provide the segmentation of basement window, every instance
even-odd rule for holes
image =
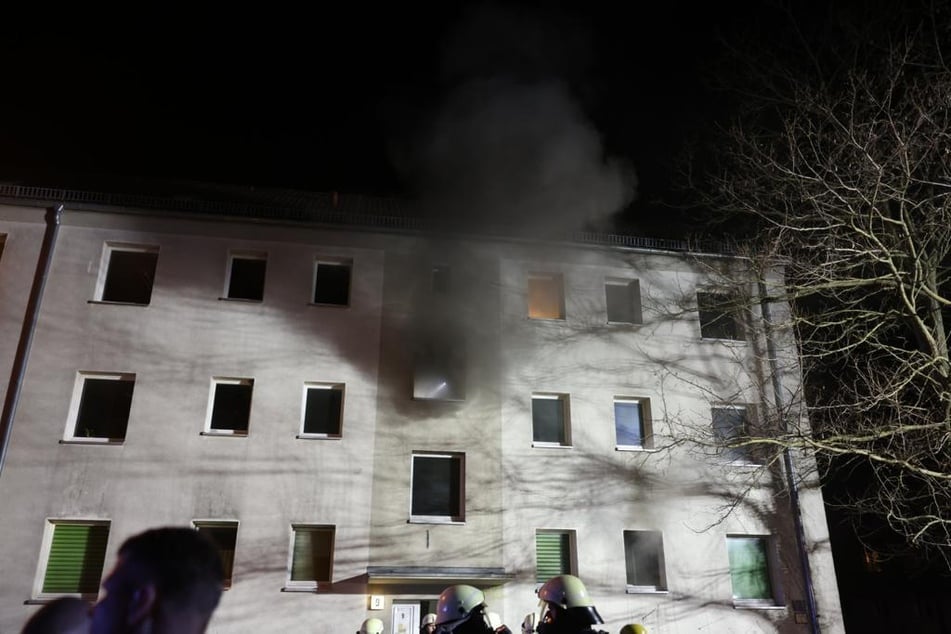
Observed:
[[[76,376],[66,429],[65,442],[122,443],[126,436],[135,381],[135,374],[125,373],[93,373],[81,372]]]
[[[214,377],[212,381],[204,435],[248,436],[249,421],[252,393],[254,380],[249,378]]]
[[[316,259],[314,273],[314,285],[313,304],[326,305],[348,306],[350,301],[350,294],[352,265],[351,261]]]
[[[267,262],[266,252],[233,251],[229,254],[226,275],[227,283],[225,291],[225,299],[231,299],[253,301],[262,301],[263,297]]]

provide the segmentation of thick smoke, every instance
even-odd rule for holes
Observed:
[[[635,198],[636,176],[626,161],[606,157],[599,133],[575,97],[588,55],[583,40],[541,17],[484,7],[461,24],[447,43],[446,77],[454,86],[401,162],[427,209],[441,217],[485,225],[498,225],[521,232],[550,237],[584,229],[610,230],[612,216]]]

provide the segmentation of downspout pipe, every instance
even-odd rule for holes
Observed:
[[[0,476],[2,472],[10,440],[13,421],[15,416],[34,334],[38,320],[41,301],[51,265],[54,248],[59,229],[63,208],[62,203],[47,209],[45,216],[46,227],[31,290],[26,309],[0,420]]]
[[[787,487],[794,524],[796,543],[805,591],[809,623],[813,634],[820,634],[814,587],[804,529],[800,499],[796,478],[795,467],[789,447],[783,449],[783,461]],[[782,432],[789,431],[785,413],[785,403],[779,371],[770,302],[766,282],[762,278],[758,281],[760,300],[760,306],[764,327],[768,358],[776,409]]]

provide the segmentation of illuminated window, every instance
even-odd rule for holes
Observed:
[[[217,548],[221,557],[224,576],[224,589],[230,588],[232,584],[238,525],[238,521],[197,520],[192,523],[199,533],[207,537]]]
[[[775,568],[774,547],[771,538],[766,536],[729,535],[727,539],[727,543],[733,600],[736,604],[755,606],[759,605],[768,606],[778,605],[780,601],[773,573]]]
[[[460,522],[465,520],[464,501],[465,497],[464,466],[464,454],[458,453],[437,454],[431,453],[414,453],[412,459],[411,490],[411,520],[423,522]]]
[[[227,272],[227,285],[224,296],[228,299],[238,299],[252,301],[262,301],[263,297],[267,263],[266,254],[262,252],[234,251],[229,254]]]
[[[304,387],[303,406],[300,437],[331,438],[339,438],[341,434],[341,425],[344,394],[344,384],[307,383]]]
[[[244,436],[248,435],[251,400],[254,380],[250,378],[238,378],[214,377],[212,381],[209,403],[206,420],[205,435],[225,435]]]
[[[639,280],[608,279],[605,283],[605,288],[607,315],[608,322],[617,323],[638,324],[642,323]]]
[[[662,536],[659,531],[631,530],[623,531],[625,554],[627,588],[628,592],[653,592],[665,590],[666,586],[664,570]]]
[[[122,442],[125,438],[128,424],[135,381],[135,374],[119,373],[83,373],[78,374],[74,385],[65,438],[69,441],[82,442]]]
[[[318,259],[315,264],[313,304],[348,306],[350,301],[350,292],[352,265],[350,261],[334,260],[324,260]]]
[[[650,448],[652,444],[651,440],[650,419],[650,407],[648,399],[630,398],[614,398],[614,411],[616,435],[616,443],[619,448]]]
[[[107,243],[104,247],[97,284],[96,301],[148,305],[151,298],[159,250],[157,246],[113,243]]]
[[[719,293],[697,292],[701,338],[718,339],[743,340],[743,331],[741,319],[742,314],[737,297],[729,294]]]
[[[567,394],[533,394],[532,401],[533,445],[538,446],[570,446],[570,433],[568,399]]]
[[[38,598],[49,598],[59,595],[77,595],[84,599],[95,600],[99,591],[110,527],[109,521],[62,520],[53,518],[47,522],[42,556],[34,596]]]
[[[322,583],[328,583],[332,581],[335,527],[326,525],[293,525],[287,589],[315,589]]]
[[[563,286],[563,278],[561,274],[531,273],[528,277],[528,314],[531,319],[565,319]]]
[[[543,583],[555,576],[563,574],[574,574],[575,564],[574,544],[575,540],[574,531],[558,530],[545,530],[536,530],[535,540],[536,560],[536,583]]]

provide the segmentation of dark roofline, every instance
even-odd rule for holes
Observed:
[[[289,192],[281,190],[249,190],[244,197],[250,200],[215,200],[205,196],[157,196],[123,193],[111,193],[0,183],[0,199],[37,202],[44,204],[60,203],[83,209],[92,209],[100,206],[175,211],[222,217],[292,221],[388,231],[426,232],[448,230],[436,221],[418,216],[411,202],[397,199],[338,193]],[[684,240],[679,240],[590,232],[572,232],[563,236],[563,241],[577,244],[674,252],[687,252],[726,255],[734,253],[726,244],[709,242],[693,245]],[[472,234],[485,237],[512,238],[511,234],[502,227],[470,228]]]

